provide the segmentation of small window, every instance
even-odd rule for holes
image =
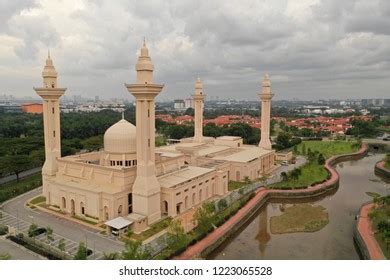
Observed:
[[[55,131],[53,131],[53,137],[56,137]]]
[[[53,115],[55,111],[53,107],[52,110]]]
[[[177,194],[176,192],[176,196],[180,195],[181,193],[182,192],[178,192]]]

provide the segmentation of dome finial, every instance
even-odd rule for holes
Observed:
[[[48,58],[50,58],[50,48],[48,48]]]

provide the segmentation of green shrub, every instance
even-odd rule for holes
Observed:
[[[220,199],[218,203],[218,207],[219,211],[220,211],[226,208],[227,207],[227,203],[226,199]]]
[[[0,223],[0,236],[3,235],[7,234],[8,232],[8,227],[4,225],[1,225]]]

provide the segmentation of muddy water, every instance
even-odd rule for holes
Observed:
[[[271,234],[270,230],[269,219],[273,216],[281,214],[281,208],[290,206],[297,203],[302,203],[305,201],[282,201],[269,203],[262,209],[244,226],[232,238],[228,240],[209,256],[209,259],[359,259],[353,240],[353,228],[355,217],[361,204],[372,199],[365,192],[375,192],[383,195],[390,194],[390,185],[383,182],[374,173],[374,166],[376,162],[383,158],[384,154],[376,154],[359,160],[340,163],[336,167],[340,175],[340,184],[338,190],[330,195],[308,201],[316,205],[321,205],[326,208],[329,215],[329,224],[319,231],[314,233]]]

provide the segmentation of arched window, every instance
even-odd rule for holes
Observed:
[[[236,181],[240,181],[240,172],[238,171],[236,171]]]
[[[121,204],[118,208],[118,215],[121,215],[122,213],[122,208],[123,208]]]
[[[184,200],[184,206],[185,210],[188,209],[188,196],[186,196]]]
[[[62,209],[66,209],[66,201],[65,197],[62,197]]]
[[[72,198],[71,201],[71,215],[75,215],[75,202]]]
[[[196,203],[196,195],[194,192],[192,195],[192,205],[195,205]]]
[[[203,201],[202,200],[202,190],[203,189],[199,190],[199,202]]]

